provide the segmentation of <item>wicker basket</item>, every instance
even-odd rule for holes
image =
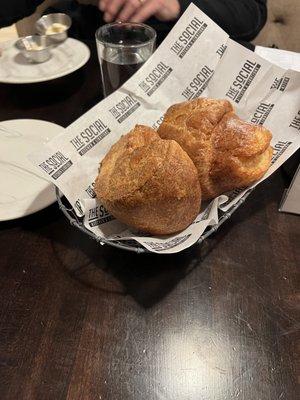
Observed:
[[[150,253],[150,251],[144,247],[134,240],[128,240],[110,241],[104,238],[97,237],[97,236],[86,228],[83,223],[83,218],[77,216],[74,210],[65,197],[61,196],[61,194],[58,188],[56,188],[56,194],[59,207],[63,213],[67,218],[69,220],[70,224],[86,234],[91,238],[97,241],[101,245],[107,244],[118,248],[139,253]],[[226,212],[219,211],[219,220],[218,224],[211,226],[207,227],[205,231],[199,238],[195,244],[200,244],[213,233],[218,230],[221,225],[233,214],[246,199],[252,190],[250,190],[244,194],[244,195],[231,209]]]

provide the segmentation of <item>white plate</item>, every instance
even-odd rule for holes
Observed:
[[[0,122],[0,221],[5,221],[22,217],[38,211],[48,206],[56,201],[54,186],[45,180],[40,171],[37,167],[33,166],[27,158],[28,154],[39,149],[40,145],[51,139],[62,131],[62,127],[53,123],[37,120],[20,119]]]
[[[18,84],[42,82],[58,78],[74,72],[85,64],[88,60],[90,56],[90,49],[83,43],[73,38],[69,38],[64,42],[51,49],[52,56],[48,61],[38,64],[31,63],[25,59],[14,45],[15,41],[11,41],[0,44],[0,82]]]

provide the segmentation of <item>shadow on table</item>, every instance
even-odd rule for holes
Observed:
[[[168,293],[196,267],[199,266],[211,249],[208,243],[199,246],[195,246],[181,253],[171,255],[141,254],[132,253],[107,246],[104,247],[102,254],[106,264],[106,271],[119,281],[121,282],[124,289],[124,294],[128,294],[134,298],[139,304],[145,308],[150,307],[162,300]],[[95,267],[99,267],[93,259]]]
[[[182,280],[195,268],[203,268],[203,262],[214,247],[218,246],[236,224],[244,223],[247,219],[251,218],[260,212],[262,200],[265,206],[274,200],[273,194],[260,186],[246,203],[250,204],[246,209],[244,204],[221,229],[200,245],[195,245],[183,252],[171,255],[143,254],[138,254],[107,246],[102,246],[69,224],[59,210],[56,204],[30,217],[26,217],[18,223],[14,221],[7,225],[21,224],[22,228],[37,238],[41,236],[49,239],[52,245],[54,262],[53,267],[58,268],[75,281],[79,283],[84,290],[93,290],[104,295],[129,295],[144,308],[150,307],[162,300]],[[210,273],[203,269],[203,274]]]
[[[22,228],[32,235],[34,240],[40,240],[41,236],[50,240],[53,251],[53,267],[66,274],[66,278],[70,278],[80,284],[82,290],[95,291],[97,295],[130,296],[144,308],[148,308],[159,302],[196,268],[203,267],[202,262],[227,233],[230,228],[230,223],[220,232],[200,245],[196,245],[180,253],[171,255],[139,254],[122,250],[106,245],[102,246],[70,225],[68,223],[58,209],[56,204],[32,216],[24,218],[21,222]],[[202,274],[210,273],[206,268]],[[14,226],[15,222],[8,225]]]
[[[53,272],[49,271],[49,277],[57,278],[57,269],[60,275],[65,274],[65,279],[71,279],[79,284],[80,290],[89,291],[95,291],[95,295],[114,296],[124,296],[129,295],[144,308],[148,308],[159,302],[172,291],[174,287],[197,267],[201,267],[201,263],[212,249],[216,243],[220,241],[226,230],[216,238],[207,241],[200,246],[196,245],[180,253],[171,255],[139,254],[122,250],[106,245],[102,246],[69,224],[58,208],[57,203],[35,214],[22,219],[0,224],[0,228],[7,229],[14,229],[20,227],[35,241],[40,240],[45,248],[45,257],[51,257]],[[50,241],[53,250],[49,250],[45,237]],[[43,266],[45,260],[41,259],[39,263]],[[49,259],[45,263],[49,266]]]
[[[61,244],[53,243],[54,250],[66,273],[89,290],[94,290],[99,293],[123,296],[129,295],[140,305],[145,308],[151,307],[159,302],[165,297],[184,279],[196,268],[201,268],[201,264],[213,248],[215,244],[221,240],[221,235],[215,240],[207,240],[201,245],[196,245],[180,253],[169,255],[145,254],[138,254],[119,249],[106,245],[102,246],[90,239],[80,232],[76,232],[81,241],[75,245],[80,253],[77,262],[71,264],[67,260],[68,256],[66,252],[59,249]],[[85,262],[78,263],[80,257],[82,257],[82,252],[85,257]],[[74,259],[74,245],[72,245],[73,254],[72,258]]]
[[[245,223],[256,225],[265,213],[266,208],[271,207],[277,209],[281,196],[282,186],[278,184],[278,177],[283,181],[285,180],[282,171],[278,171],[266,182],[262,184],[250,195],[248,199],[219,230],[200,245],[195,245],[188,249],[180,253],[169,255],[145,254],[135,254],[105,246],[101,252],[106,264],[106,271],[122,282],[125,292],[129,294],[140,304],[145,307],[150,307],[161,300],[183,279],[195,268],[202,268],[201,274],[206,275],[209,271],[209,262],[205,262],[210,252],[214,250],[236,226]],[[90,256],[96,268],[101,267],[92,253]]]

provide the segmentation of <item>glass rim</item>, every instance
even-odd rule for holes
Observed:
[[[148,45],[152,42],[154,43],[157,37],[157,33],[156,32],[152,27],[148,25],[143,23],[128,22],[124,22],[118,21],[120,22],[114,22],[107,24],[104,25],[100,27],[96,30],[95,35],[96,41],[104,45],[109,45],[110,47],[119,48],[134,48],[143,47]],[[104,28],[109,28],[114,26],[118,26],[119,25],[129,25],[137,27],[142,27],[146,29],[151,32],[152,36],[153,37],[143,43],[137,44],[119,44],[113,43],[99,39],[100,33]]]

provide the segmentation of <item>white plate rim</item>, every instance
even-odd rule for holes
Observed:
[[[20,201],[20,208],[14,213],[16,214],[12,214],[8,217],[2,218],[0,215],[0,223],[3,222],[16,220],[25,217],[29,216],[45,209],[51,205],[57,202],[57,200],[56,199],[52,200],[49,199],[49,201],[45,201],[41,207],[40,206],[36,206],[31,208],[26,209],[26,211],[24,214],[24,210],[22,213],[21,206],[22,203]],[[55,194],[55,186],[52,184],[50,184],[52,189],[54,194]],[[26,203],[26,201],[24,201],[24,206]]]
[[[79,43],[82,47],[86,53],[85,56],[81,62],[66,70],[60,73],[57,73],[47,77],[33,78],[26,79],[22,80],[17,80],[12,78],[4,79],[0,77],[0,83],[9,84],[24,84],[37,83],[49,81],[63,77],[72,73],[79,69],[84,65],[86,64],[89,59],[91,54],[90,50],[86,44],[76,39],[72,38],[68,38],[67,40],[75,41]],[[11,41],[11,45],[15,43],[15,41]],[[0,60],[1,62],[1,57]]]
[[[18,206],[15,210],[15,214],[11,214],[7,217],[3,218],[0,213],[0,223],[8,221],[13,221],[25,217],[29,216],[46,208],[53,204],[57,202],[55,191],[55,186],[50,181],[47,189],[53,191],[53,199],[50,198],[42,204],[37,204],[33,207],[28,208],[27,199],[20,200]],[[20,118],[16,119],[0,121],[0,124],[15,121],[19,121],[20,123],[23,121],[35,121],[49,124],[54,125],[61,128],[63,131],[64,127],[56,123],[39,119],[29,118]],[[26,211],[22,210],[23,204],[27,206]]]

